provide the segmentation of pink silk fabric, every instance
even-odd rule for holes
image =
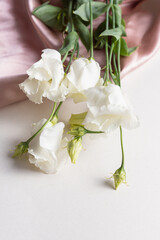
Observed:
[[[42,49],[47,48],[59,49],[62,43],[62,33],[54,32],[48,28],[40,21],[34,17],[31,13],[33,9],[46,1],[34,0],[1,0],[0,3],[0,107],[2,107],[15,102],[26,99],[25,95],[19,88],[18,84],[27,78],[26,71],[33,63],[40,59],[41,51]],[[121,69],[122,67],[121,78],[122,78],[127,74],[147,61],[160,47],[160,0],[124,0],[122,6],[122,12],[126,22],[126,29],[127,35],[126,40],[129,46],[129,47],[138,46],[138,49],[129,57],[123,57],[121,60]],[[99,62],[102,67],[105,65],[105,55],[103,50],[96,50],[94,57]],[[81,49],[80,54],[87,57],[88,55],[83,46],[81,44]],[[96,27],[103,19],[103,15],[95,21],[94,26]],[[59,6],[61,1],[55,0],[51,0],[51,4]]]

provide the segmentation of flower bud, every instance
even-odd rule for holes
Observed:
[[[28,151],[28,147],[29,147],[27,142],[21,142],[21,143],[17,145],[13,155],[12,156],[13,158],[18,157],[19,157],[25,153],[29,152]]]
[[[126,183],[126,173],[123,167],[119,167],[121,168],[117,169],[113,175],[114,179],[115,187],[115,189],[117,189],[121,183]]]
[[[71,159],[72,164],[73,163],[76,163],[76,161],[80,152],[82,148],[82,137],[76,137],[70,141],[67,146],[68,153]]]
[[[72,127],[71,125],[70,131],[67,133],[70,134],[76,137],[80,137],[84,136],[87,132],[87,131],[83,126],[79,126],[73,125]]]

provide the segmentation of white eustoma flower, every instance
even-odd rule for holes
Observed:
[[[45,97],[51,100],[57,102],[62,101],[66,98],[65,97],[68,92],[66,88],[63,83],[64,73],[63,64],[61,60],[61,56],[59,52],[55,50],[51,49],[44,49],[40,60],[32,65],[27,71],[27,74],[30,76],[24,82],[19,85],[20,87],[31,101],[32,101],[39,104],[42,103],[42,98]]]
[[[76,103],[81,101],[85,101],[86,99],[84,91],[85,90],[102,84],[102,80],[100,77],[100,69],[101,71],[99,64],[94,60],[93,59],[89,60],[85,58],[78,58],[72,63],[69,71],[67,75],[66,76],[65,80],[67,83],[69,92],[68,96],[73,98],[73,99]]]
[[[63,146],[64,144],[62,137],[63,138],[64,123],[60,122],[54,125],[53,126],[51,122],[49,122],[44,128],[42,132],[35,137],[31,142],[29,146],[28,152],[29,154],[29,162],[42,170],[43,172],[48,173],[56,173],[66,162],[69,157],[67,153],[67,149]],[[46,119],[41,119],[38,123],[34,124],[33,123],[33,128],[32,130],[34,134],[46,121]]]
[[[124,94],[123,94],[121,89],[118,85],[110,84],[106,87],[104,86],[92,88],[87,90],[85,93],[87,97],[87,103],[88,109],[89,109],[83,124],[85,124],[86,128],[90,129],[91,130],[104,131],[108,133],[112,130],[116,129],[117,127],[121,126],[128,129],[136,128],[139,124],[139,121],[137,117],[134,113],[132,108],[128,100]]]

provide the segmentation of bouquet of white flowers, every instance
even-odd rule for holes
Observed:
[[[33,11],[33,14],[48,26],[62,31],[65,37],[62,46],[59,51],[52,49],[44,49],[40,60],[32,65],[27,71],[28,77],[25,81],[20,84],[21,89],[31,101],[37,104],[43,103],[43,98],[46,98],[53,102],[53,109],[48,119],[41,119],[38,123],[34,123],[32,127],[32,135],[29,139],[18,144],[14,152],[13,157],[19,157],[27,153],[29,161],[44,172],[49,173],[56,173],[64,163],[70,159],[72,163],[76,163],[79,154],[82,149],[83,136],[86,134],[102,134],[107,137],[110,132],[118,128],[120,129],[120,139],[122,154],[122,161],[119,167],[113,175],[116,189],[122,182],[126,182],[126,173],[124,167],[124,154],[122,134],[122,128],[132,129],[137,127],[139,123],[138,119],[134,112],[128,99],[121,89],[120,70],[120,56],[129,56],[137,47],[128,48],[126,43],[123,37],[126,36],[124,20],[121,15],[121,9],[119,5],[122,1],[117,0],[113,0],[102,2],[87,0],[69,0],[64,2],[63,8],[56,7],[47,3],[40,6]],[[64,136],[65,123],[58,121],[58,113],[61,106],[67,98],[72,98],[76,104],[85,100],[88,110],[78,114],[72,114],[69,121],[70,127],[68,132],[69,140]],[[94,58],[94,48],[104,48],[106,59],[105,67],[102,70],[99,64]],[[90,58],[79,57],[79,38],[89,52],[90,49]],[[93,20],[105,13],[105,20],[93,32]],[[66,67],[63,62],[68,62]]]

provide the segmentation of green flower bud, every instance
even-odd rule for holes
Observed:
[[[70,134],[76,137],[80,137],[84,136],[87,132],[87,130],[82,126],[72,125],[69,132],[67,133]]]
[[[22,142],[16,146],[14,153],[12,156],[13,158],[18,157],[19,157],[25,153],[29,152],[28,151],[29,144],[26,142]]]
[[[58,118],[57,114],[52,118],[51,122],[53,125],[57,124],[58,120]]]
[[[82,137],[76,137],[70,141],[67,146],[68,153],[71,159],[71,161],[72,163],[76,163],[76,161],[82,148]]]
[[[126,183],[126,173],[124,169],[125,168],[119,167],[121,168],[117,169],[113,175],[114,179],[115,187],[115,189],[117,189],[121,183]]]

